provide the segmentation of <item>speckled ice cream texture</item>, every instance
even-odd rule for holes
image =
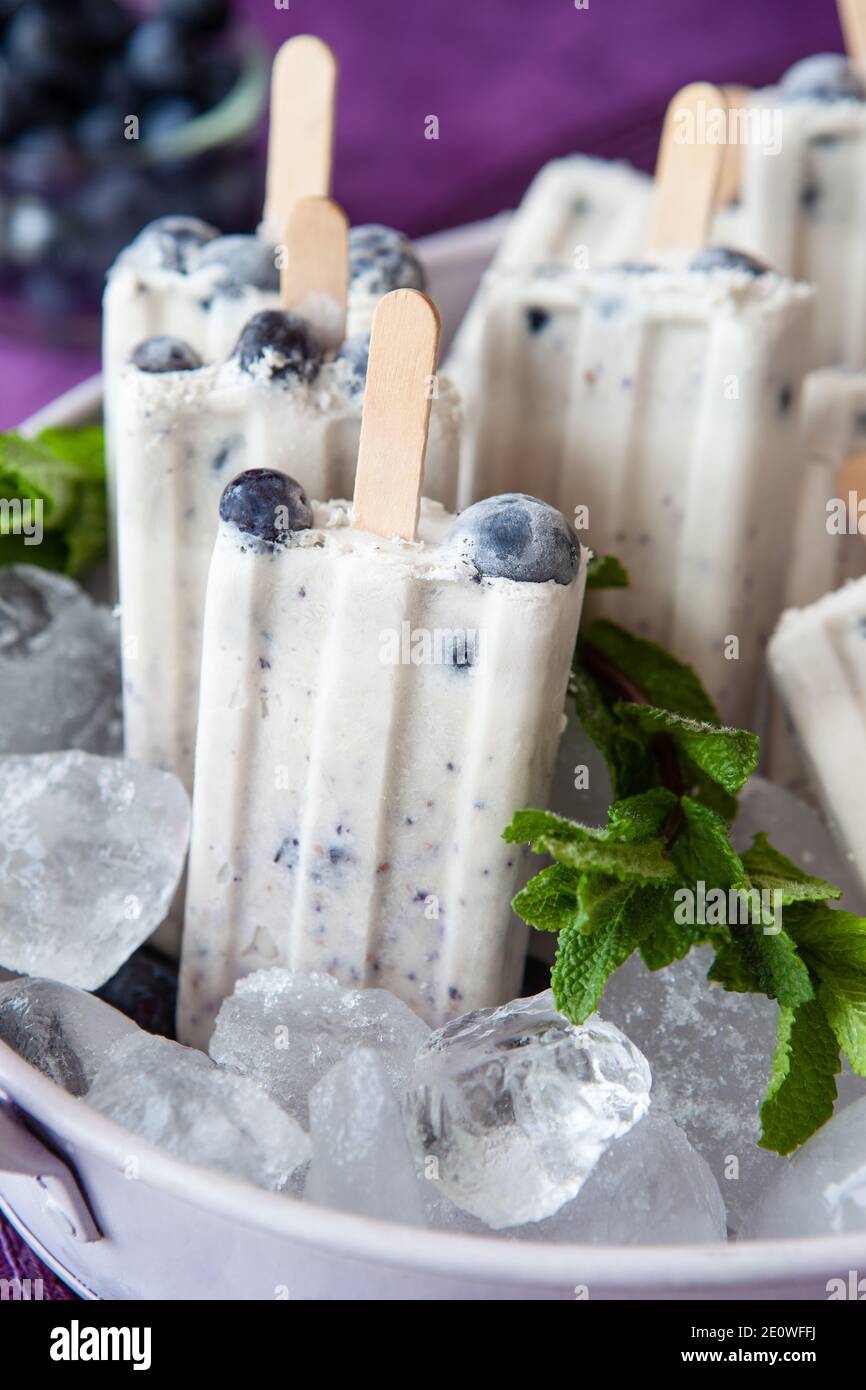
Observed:
[[[586,552],[571,584],[482,579],[447,536],[454,518],[426,499],[421,505],[418,543],[387,541],[349,527],[346,503],[316,507],[314,530],[296,533],[288,548],[260,552],[233,525],[221,525],[210,574],[206,614],[193,835],[183,953],[181,1021],[186,1039],[207,1042],[215,1013],[239,976],[272,964],[332,973],[345,985],[382,985],[431,1023],[511,997],[518,990],[526,933],[508,907],[529,866],[526,850],[505,844],[500,835],[518,807],[545,803],[563,719],[565,692],[583,592]]]
[[[780,141],[778,149],[769,155],[760,139],[743,142],[739,204],[720,218],[716,233],[728,243],[759,257],[781,273],[816,286],[815,365],[866,366],[866,214],[860,193],[866,146],[866,104],[854,101],[785,101],[778,86],[753,91],[749,104],[778,124],[771,128],[771,142]]]
[[[202,626],[207,575],[219,519],[219,501],[224,485],[244,469],[266,464],[295,476],[311,498],[351,496],[359,443],[363,394],[349,364],[341,358],[325,362],[311,383],[291,375],[270,377],[266,361],[245,372],[235,358],[196,370],[153,374],[128,367],[120,387],[121,417],[117,443],[119,573],[123,643],[123,695],[127,755],[176,774],[192,793]],[[454,389],[443,379],[432,407],[424,485],[441,501],[454,501],[458,458],[459,407]]]
[[[866,577],[854,581],[803,609],[785,611],[768,647],[768,659],[774,685],[793,729],[808,776],[841,851],[848,857],[860,885],[866,893],[866,800],[864,794],[866,768]]]
[[[592,595],[591,614],[606,616],[665,646],[699,671],[728,723],[748,725],[762,672],[764,647],[778,613],[802,462],[799,431],[799,388],[810,361],[811,290],[771,274],[755,276],[740,270],[688,271],[681,256],[652,273],[613,269],[582,273],[552,266],[529,277],[523,272],[491,271],[489,310],[466,413],[461,464],[462,500],[511,489],[528,489],[574,517],[576,507],[588,507],[588,528],[580,533],[596,552],[616,554],[631,578],[628,590]],[[739,638],[739,659],[726,659],[725,640]]]
[[[493,262],[494,268],[530,271],[539,264],[557,263],[572,267],[580,255],[591,266],[610,264],[641,254],[646,241],[654,186],[651,178],[623,162],[574,155],[548,162],[535,177],[516,211],[509,219]],[[446,366],[462,388],[472,382],[471,363],[484,337],[488,281],[484,281],[477,291],[459,329]]]
[[[848,490],[841,487],[840,470],[851,455],[866,453],[866,373],[840,368],[827,368],[809,373],[804,384],[802,405],[805,470],[791,542],[784,601],[784,609],[804,607],[866,572],[866,548],[863,535],[830,529],[828,503],[839,499],[847,510],[843,525],[849,527]],[[806,769],[780,700],[773,699],[769,732],[762,748],[767,775],[804,795],[808,789]]]

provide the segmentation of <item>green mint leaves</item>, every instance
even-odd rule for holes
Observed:
[[[832,1115],[842,1051],[856,1072],[866,1076],[866,921],[829,905],[841,891],[797,867],[760,833],[744,856],[738,855],[729,838],[738,793],[758,765],[759,739],[748,731],[725,728],[695,673],[657,646],[605,621],[592,623],[582,634],[573,665],[572,689],[579,720],[608,763],[614,796],[605,827],[588,826],[540,810],[517,811],[503,838],[553,858],[514,899],[514,908],[528,924],[559,935],[552,984],[558,1008],[577,1024],[598,1007],[608,978],[636,950],[651,970],[664,968],[701,943],[716,949],[708,980],[728,990],[764,994],[780,1003],[777,1040],[761,1112],[761,1145],[786,1154],[801,1144]],[[627,580],[616,560],[603,556],[591,571],[592,587],[619,587]]]
[[[51,429],[30,440],[16,434],[0,434],[0,564],[32,564],[77,575],[103,557],[107,549],[107,519],[103,429],[90,426],[77,429]]]

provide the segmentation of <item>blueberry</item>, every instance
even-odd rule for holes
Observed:
[[[228,54],[216,54],[202,58],[195,76],[195,93],[203,110],[208,110],[222,103],[237,85],[240,75],[240,68],[237,61]]]
[[[158,8],[160,15],[174,22],[188,31],[199,33],[214,33],[225,27],[230,16],[231,8],[231,0],[160,0]]]
[[[234,524],[240,530],[270,545],[285,544],[291,532],[310,529],[313,524],[313,514],[303,489],[294,479],[279,471],[262,468],[248,470],[229,482],[223,491],[220,502],[220,516],[223,521]]]
[[[101,154],[123,147],[125,143],[125,122],[127,113],[121,105],[106,101],[94,105],[81,116],[75,125],[75,137],[79,148],[89,154]]]
[[[689,270],[708,271],[723,270],[740,271],[755,277],[768,273],[770,268],[758,259],[744,252],[720,246],[711,246],[703,249],[689,262]]]
[[[398,288],[426,289],[427,282],[425,270],[410,241],[404,234],[383,225],[370,224],[351,228],[349,238],[350,272],[351,280],[363,282],[364,289],[372,295],[381,295]]]
[[[70,132],[59,126],[37,126],[21,134],[13,144],[10,163],[13,181],[20,188],[38,189],[55,186],[60,182],[73,180],[76,172],[76,152]]]
[[[131,20],[124,9],[116,0],[77,0],[76,6],[83,31],[89,45],[107,53],[118,50],[126,43],[132,26]]]
[[[62,237],[63,229],[58,216],[46,202],[32,197],[25,197],[14,201],[9,212],[5,232],[4,252],[13,263],[20,265],[36,265],[56,250]]]
[[[218,230],[197,218],[178,216],[166,216],[155,220],[143,228],[129,248],[128,260],[142,269],[166,269],[186,272],[193,257],[203,245],[218,237]]]
[[[336,356],[336,360],[345,362],[349,372],[348,388],[351,394],[356,395],[364,390],[368,364],[370,341],[370,334],[356,334],[344,341]]]
[[[549,321],[551,316],[548,311],[535,307],[531,307],[526,310],[526,314],[527,322],[530,334],[535,335],[541,332]]]
[[[296,314],[275,310],[259,312],[251,318],[242,331],[234,352],[243,370],[250,372],[261,364],[272,379],[292,375],[308,383],[317,377],[323,359],[322,348],[307,322]]]
[[[27,126],[33,118],[37,110],[36,99],[32,89],[20,75],[12,70],[8,64],[0,58],[0,143],[5,144],[16,134]]]
[[[142,342],[134,349],[130,360],[139,370],[150,373],[159,373],[194,370],[202,366],[202,362],[195,350],[182,340],[168,335],[162,335],[150,338]]]
[[[838,54],[815,54],[793,65],[782,78],[778,88],[783,100],[793,102],[806,101],[831,102],[843,100],[866,101],[866,88],[860,75],[848,59]]]
[[[141,122],[141,137],[146,142],[156,142],[174,134],[188,125],[199,113],[198,109],[192,101],[180,96],[166,96],[150,102],[142,111]]]
[[[615,270],[626,274],[641,275],[649,274],[657,272],[658,268],[655,264],[649,262],[634,260],[625,260],[612,267]]]
[[[75,94],[83,94],[88,90],[90,73],[86,30],[74,6],[55,7],[43,0],[29,0],[12,16],[5,38],[5,55],[14,71]]]
[[[174,1038],[174,1020],[177,986],[177,962],[169,960],[152,947],[144,946],[133,954],[113,977],[96,992],[97,996],[118,1009],[147,1031],[170,1038]]]
[[[191,272],[204,267],[219,266],[221,271],[219,288],[231,293],[250,285],[263,291],[277,292],[279,288],[279,272],[277,268],[274,248],[259,236],[239,234],[219,237],[208,242],[191,259],[189,268]]]
[[[528,495],[511,493],[478,501],[456,517],[451,532],[451,537],[483,578],[507,578],[517,582],[544,582],[552,580],[561,585],[568,585],[578,572],[581,546],[572,527],[558,510],[546,503]]]
[[[145,88],[175,95],[184,93],[189,90],[194,79],[195,63],[193,53],[183,31],[169,20],[157,18],[145,21],[134,30],[126,48],[126,63],[130,75]]]

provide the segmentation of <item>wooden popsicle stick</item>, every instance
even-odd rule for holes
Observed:
[[[352,526],[388,538],[415,540],[432,394],[431,386],[439,359],[440,317],[431,299],[416,290],[400,289],[383,296],[376,308],[373,319],[353,505]]]
[[[336,349],[344,341],[349,277],[348,220],[341,206],[326,198],[304,198],[297,203],[289,217],[285,233],[280,281],[282,308],[299,314],[312,323],[325,349]]]
[[[724,148],[721,173],[717,190],[717,207],[724,207],[734,202],[739,195],[742,164],[742,145],[740,141],[731,139],[731,135],[736,133],[731,127],[730,112],[748,107],[751,89],[743,86],[735,85],[725,85],[720,89],[725,100],[729,113],[728,140]]]
[[[727,105],[723,95],[717,87],[704,83],[694,83],[682,89],[671,101],[667,109],[657,163],[655,205],[648,249],[680,248],[699,250],[705,245],[716,200],[724,155],[724,143],[712,143],[707,138],[712,112],[721,111],[727,114]]]
[[[837,487],[839,491],[839,495],[847,505],[850,500],[850,494],[854,494],[857,500],[855,504],[855,517],[859,520],[859,503],[866,500],[866,453],[861,452],[849,456],[839,468],[837,476]]]
[[[857,64],[866,64],[866,0],[837,0],[840,21],[848,57]]]
[[[301,198],[312,196],[326,197],[330,194],[333,151],[334,114],[338,68],[333,52],[321,39],[308,35],[300,35],[285,42],[275,56],[272,70],[269,138],[263,228],[276,240],[283,232],[292,208]]]

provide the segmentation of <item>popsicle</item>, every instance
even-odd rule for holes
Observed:
[[[511,216],[490,269],[528,270],[537,265],[606,265],[640,253],[644,245],[652,203],[652,179],[622,161],[608,161],[580,154],[550,161],[536,175],[516,212]],[[453,343],[445,368],[459,382],[465,361],[470,364],[483,336],[488,282],[484,278],[471,303]]]
[[[816,364],[866,367],[866,194],[866,77],[853,26],[849,28],[850,60],[838,54],[818,54],[796,63],[775,85],[751,93],[752,114],[767,123],[763,138],[749,138],[741,147],[740,203],[734,218],[726,220],[725,231],[737,247],[759,257],[781,273],[816,285]],[[859,2],[845,7],[862,31],[863,7]]]
[[[121,603],[125,747],[130,757],[175,773],[192,793],[202,627],[207,573],[217,528],[220,493],[234,474],[263,461],[296,475],[313,496],[339,496],[351,493],[359,443],[368,337],[342,341],[348,270],[345,215],[325,198],[298,202],[284,237],[290,254],[283,276],[284,310],[257,313],[243,329],[234,353],[224,362],[201,367],[190,345],[163,336],[138,346],[121,382],[117,449],[119,565]],[[445,380],[437,381],[428,451],[428,480],[436,498],[453,506],[456,487],[459,412],[454,389]],[[176,949],[178,942],[162,934],[161,945]]]
[[[221,236],[215,227],[189,217],[165,217],[151,224],[124,250],[108,273],[103,308],[103,378],[111,508],[114,515],[117,396],[120,375],[135,347],[147,338],[166,335],[182,339],[205,363],[221,360],[231,352],[243,327],[257,311],[280,308],[280,241],[294,206],[305,197],[327,197],[330,190],[337,66],[332,50],[318,38],[303,34],[285,42],[274,59],[265,206],[258,234]],[[391,228],[370,225],[353,228],[350,234],[351,283],[348,304],[347,336],[369,332],[375,301],[390,289],[404,285],[424,289],[427,277],[408,239]]]
[[[849,581],[866,573],[866,397],[866,374],[826,367],[807,375],[803,392],[803,424],[805,471],[791,543],[784,609],[804,608]],[[767,776],[800,792],[807,790],[806,769],[780,700],[774,699],[764,753]]]
[[[768,656],[772,677],[797,738],[799,750],[832,830],[866,893],[866,820],[861,759],[866,760],[866,577],[851,582],[804,609],[785,611],[769,645]]]
[[[196,766],[194,826],[184,931],[179,1026],[184,1040],[205,1046],[220,1004],[240,976],[273,964],[333,974],[345,985],[386,987],[431,1023],[512,996],[519,988],[526,935],[508,906],[528,866],[500,836],[514,808],[546,802],[585,582],[585,553],[567,520],[542,502],[517,496],[491,499],[456,518],[419,495],[439,327],[435,308],[418,292],[398,291],[383,298],[374,320],[353,504],[310,502],[296,481],[272,469],[248,471],[226,487],[208,584]]]
[[[802,463],[798,419],[801,382],[810,364],[811,290],[769,272],[749,258],[704,245],[725,147],[698,140],[678,142],[674,132],[705,109],[724,108],[724,96],[713,87],[695,83],[671,101],[659,158],[651,259],[607,269],[540,268],[534,275],[504,270],[491,275],[485,332],[466,402],[461,464],[460,504],[503,490],[529,489],[581,523],[595,552],[617,554],[630,574],[630,589],[593,597],[593,609],[668,647],[698,670],[728,722],[747,725],[753,717],[765,644],[782,604],[782,588]]]

